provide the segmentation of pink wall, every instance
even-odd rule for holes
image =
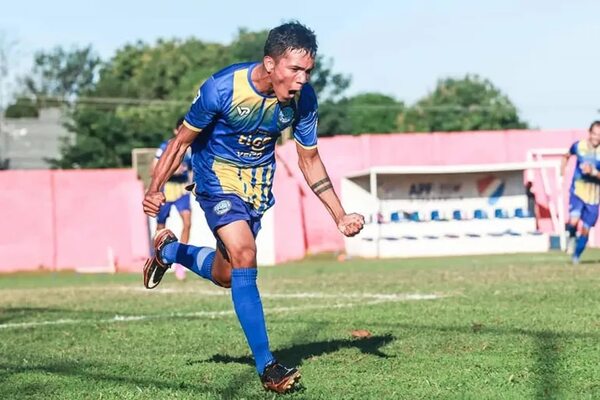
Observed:
[[[564,148],[565,152],[574,141],[586,137],[587,133],[582,130],[560,131],[528,131],[510,130],[508,131],[489,131],[446,133],[389,134],[332,137],[319,139],[319,151],[338,192],[341,178],[349,173],[367,169],[372,166],[401,165],[437,165],[498,163],[526,161],[527,150],[541,148]],[[278,159],[283,160],[289,165],[294,178],[307,195],[301,198],[304,211],[307,245],[307,252],[312,253],[323,251],[338,251],[343,249],[343,240],[331,218],[307,186],[297,166],[297,156],[294,142],[289,142],[278,148]],[[288,201],[280,198],[279,202]]]
[[[0,271],[31,270],[43,268],[52,270],[109,266],[109,247],[119,270],[138,271],[148,254],[147,222],[140,206],[143,194],[142,186],[133,170],[108,170],[6,171],[0,172],[0,184],[3,188],[0,194],[0,202],[5,226],[10,228],[0,232]]]
[[[139,271],[148,253],[148,240],[147,221],[141,209],[143,189],[133,170],[100,170],[38,171],[0,171],[0,215],[5,228],[0,233],[0,271],[102,267],[110,264],[109,253],[113,254],[119,271]],[[319,150],[338,193],[342,177],[349,173],[367,169],[372,166],[476,164],[525,161],[527,150],[537,148],[566,148],[574,141],[586,136],[586,131],[497,131],[489,132],[365,135],[355,137],[345,136],[320,139]],[[278,165],[274,188],[276,198],[275,215],[275,236],[276,262],[282,262],[301,258],[307,253],[343,250],[343,240],[329,214],[307,186],[298,168],[295,143],[289,142],[277,149]]]
[[[39,269],[45,266],[52,266],[55,254],[54,249],[54,217],[52,212],[53,196],[51,188],[52,175],[50,171],[0,171],[0,220],[3,227],[0,231],[0,271],[13,272]]]

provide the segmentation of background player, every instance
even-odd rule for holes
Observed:
[[[156,230],[157,232],[165,228],[166,222],[174,205],[181,217],[183,226],[180,238],[180,243],[188,243],[191,229],[191,204],[189,192],[185,188],[190,182],[192,168],[191,161],[191,155],[188,151],[179,167],[168,180],[164,185],[165,202],[161,207],[156,217]],[[152,167],[152,176],[160,158],[166,149],[171,138],[162,142],[156,152]],[[174,264],[176,277],[181,280],[185,279],[185,268],[178,264]],[[177,120],[173,133],[175,136],[178,130],[183,123],[184,118],[182,117]]]
[[[563,175],[567,162],[571,156],[576,156],[576,163],[570,190],[569,207],[569,220],[566,225],[567,239],[567,252],[572,254],[572,264],[578,264],[581,255],[585,248],[588,241],[589,231],[596,223],[598,216],[600,200],[600,121],[595,121],[590,125],[588,138],[574,143],[562,158],[561,171]],[[581,228],[577,237],[577,227],[581,220]]]

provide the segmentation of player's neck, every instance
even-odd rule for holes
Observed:
[[[259,63],[252,71],[251,76],[252,83],[256,89],[262,94],[266,95],[270,95],[274,94],[273,87],[270,76],[265,69],[263,64]]]

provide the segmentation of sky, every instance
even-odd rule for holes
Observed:
[[[88,2],[69,0],[38,1],[26,0],[5,0],[0,7],[0,43],[15,43],[10,54],[10,89],[16,86],[14,77],[28,72],[34,51],[58,46],[91,45],[106,60],[122,45],[140,40],[151,43],[158,38],[195,38],[229,44],[241,26],[254,30],[268,29],[290,19],[296,19],[313,29],[317,35],[320,53],[333,59],[333,71],[349,74],[353,80],[348,95],[366,92],[384,93],[410,104],[432,91],[438,79],[446,77],[461,77],[468,73],[477,74],[490,80],[516,104],[522,117],[535,129],[586,129],[592,120],[600,118],[600,1],[519,0],[457,1],[414,0],[364,1],[313,0],[272,2],[267,1],[115,0]]]

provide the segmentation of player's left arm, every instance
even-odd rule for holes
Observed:
[[[299,167],[303,174],[306,181],[311,189],[324,205],[329,213],[335,221],[340,232],[346,236],[350,237],[359,233],[362,229],[364,225],[364,216],[354,213],[347,214],[344,209],[337,195],[316,147],[308,149],[297,143],[296,145],[299,158]]]

